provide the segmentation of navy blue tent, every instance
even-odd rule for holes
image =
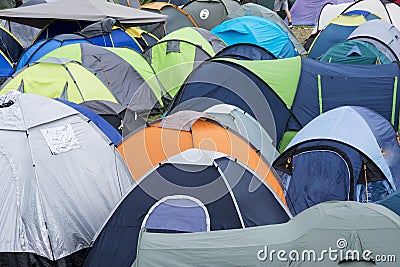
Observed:
[[[391,210],[400,216],[400,190],[397,190],[382,200],[377,203],[380,204]]]
[[[214,57],[230,57],[238,59],[255,60],[265,60],[276,59],[276,57],[270,52],[264,48],[260,46],[254,44],[246,43],[238,43],[240,44],[236,44],[226,47],[217,53]]]
[[[265,183],[243,164],[227,155],[216,152],[194,149],[189,149],[177,155],[154,167],[154,169],[140,179],[138,183],[121,201],[98,234],[89,252],[84,266],[131,266],[136,257],[136,248],[141,228],[146,228],[147,231],[177,233],[184,232],[199,232],[250,227],[288,222],[290,216],[285,207]]]
[[[317,117],[299,131],[282,154],[273,164],[274,168],[282,172],[281,178],[286,188],[286,197],[288,205],[292,213],[297,214],[308,208],[324,201],[339,200],[348,200],[362,202],[376,202],[386,197],[400,185],[400,150],[396,132],[390,122],[378,114],[366,108],[345,106],[331,110]]]
[[[91,121],[109,138],[111,142],[115,145],[119,144],[122,140],[122,137],[120,133],[104,119],[88,108],[81,105],[64,100],[60,99],[55,99],[58,101],[78,111],[83,115],[85,116]]]
[[[62,34],[48,40],[44,39],[37,42],[28,48],[22,55],[16,67],[16,71],[17,71],[30,64],[40,59],[45,55],[50,52],[60,47],[71,44],[80,43],[91,43],[87,39],[81,36],[73,34]]]

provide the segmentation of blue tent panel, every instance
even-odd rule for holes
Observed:
[[[142,50],[132,37],[122,30],[120,29],[114,29],[110,34],[106,35],[96,36],[88,39],[93,43],[93,44],[105,47],[128,47],[133,49],[139,52],[142,52]]]
[[[0,53],[0,78],[4,78],[12,76],[14,72],[14,70],[12,66],[9,62],[2,53],[1,55]]]
[[[380,204],[391,210],[400,216],[400,190],[397,190],[388,196],[384,199],[377,203]]]
[[[235,44],[227,47],[220,51],[215,57],[229,57],[237,59],[254,60],[267,60],[276,59],[276,58],[273,54],[262,47],[253,44],[239,43],[240,44]]]

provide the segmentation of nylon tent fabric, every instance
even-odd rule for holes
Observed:
[[[144,26],[144,29],[156,35],[160,39],[166,35],[180,29],[184,27],[197,27],[196,23],[190,16],[187,12],[177,6],[170,3],[160,2],[153,2],[141,6],[140,9],[145,10],[151,12],[163,14],[168,16],[167,21],[163,24],[150,25]]]
[[[195,69],[200,63],[212,57],[208,53],[199,46],[183,40],[168,40],[164,41],[161,41],[148,49],[143,54],[147,61],[153,68],[160,82],[164,89],[170,96],[174,97],[179,88],[194,69]]]
[[[255,60],[267,60],[276,59],[276,57],[270,52],[264,48],[253,44],[236,44],[227,47],[222,50],[215,55],[215,57],[230,57],[238,59]]]
[[[1,1],[0,6],[0,10],[5,9],[15,8],[16,7],[16,3],[15,0],[3,0],[5,1]]]
[[[105,120],[103,119],[93,111],[86,107],[85,106],[64,100],[58,99],[54,99],[76,110],[86,117],[96,125],[107,137],[114,145],[117,145],[122,141],[122,137],[120,133],[114,128]]]
[[[14,69],[12,64],[9,60],[6,55],[4,55],[0,50],[0,83],[2,83],[6,80],[3,79],[10,77],[14,73]]]
[[[58,98],[76,103],[80,103],[89,100],[105,100],[113,102],[117,102],[117,100],[106,86],[91,72],[76,62],[54,58],[49,58],[35,63],[17,72],[4,83],[0,90],[0,95],[3,95],[10,91],[14,90],[26,93],[30,93],[52,98]]]
[[[108,266],[112,264],[120,266],[131,266],[136,257],[136,249],[141,227],[148,227],[157,232],[180,232],[213,231],[227,229],[244,228],[262,225],[287,222],[290,217],[283,204],[262,180],[242,163],[224,154],[205,150],[191,149],[183,152],[166,160],[143,177],[137,186],[132,189],[118,205],[101,231],[97,235],[84,266]],[[205,216],[190,217],[193,213],[188,210],[198,207],[204,211]],[[176,200],[195,200],[195,204],[185,206]],[[251,185],[252,179],[257,181],[258,187],[253,192],[247,189]],[[205,221],[205,227],[200,230],[191,230],[198,224]],[[159,221],[156,228],[150,222],[153,215]],[[185,221],[190,221],[191,227],[184,226]],[[157,216],[156,211],[158,207],[161,214]],[[159,190],[158,185],[162,185],[163,190]],[[172,212],[174,216],[164,216]],[[175,204],[175,210],[170,206]],[[178,186],[166,186],[174,184]],[[176,202],[167,202],[173,200]],[[117,238],[108,238],[112,236]]]
[[[269,9],[272,10],[274,9],[274,0],[251,0],[250,2],[260,5]],[[282,10],[277,12],[279,16],[283,19],[286,17],[286,13]],[[288,5],[289,9],[292,7],[295,1],[296,0],[288,0]],[[249,2],[247,1],[241,1],[242,3],[245,2]]]
[[[60,47],[67,45],[79,43],[90,43],[90,41],[83,37],[78,35],[72,34],[63,34],[48,40],[41,40],[37,42],[28,48],[21,56],[16,67],[16,71],[20,70],[26,66],[40,59],[47,54],[52,51]]]
[[[81,265],[91,240],[122,195],[131,187],[132,179],[124,161],[110,141],[92,122],[75,110],[54,100],[27,94],[9,95],[2,99],[0,130],[1,145],[2,191],[7,192],[1,196],[2,223],[0,249],[0,257],[3,264],[9,266],[55,266],[74,266]]]
[[[224,21],[225,17],[233,12],[240,7],[239,3],[233,0],[193,0],[183,6],[183,10],[185,10],[194,20],[199,27],[208,30],[212,29]]]
[[[274,167],[284,173],[281,177],[286,187],[286,196],[292,213],[296,214],[312,206],[324,201],[337,200],[352,200],[360,202],[377,202],[388,195],[400,185],[400,172],[398,156],[400,152],[396,132],[390,122],[378,114],[368,109],[360,107],[350,107],[346,106],[331,110],[317,117],[300,130],[291,141],[282,154],[274,163]]]
[[[331,47],[326,53],[321,56],[320,61],[327,62],[331,63],[331,62],[343,64],[365,65],[382,64],[387,64],[393,62],[388,57],[377,48],[371,44],[363,41],[349,40],[337,44]]]
[[[161,39],[161,41],[170,40],[181,40],[186,41],[199,46],[204,50],[210,55],[213,56],[220,51],[226,47],[226,44],[218,37],[212,33],[207,30],[200,28],[188,27],[184,27],[169,34]]]
[[[10,32],[17,38],[23,47],[25,49],[26,49],[30,46],[37,35],[41,30],[37,28],[14,22],[12,22],[5,20],[1,20],[0,22],[0,26],[4,27],[5,28]]]
[[[65,46],[55,50],[44,56],[43,59],[54,57],[59,58],[66,58],[78,62],[95,73],[97,78],[101,80],[110,90],[121,105],[128,106],[136,102],[140,104],[146,108],[138,111],[151,110],[158,102],[160,106],[163,106],[162,95],[162,90],[159,85],[153,70],[142,55],[131,49],[127,48],[106,48],[88,44],[72,44],[74,45]],[[150,94],[152,96],[148,99],[143,97]],[[144,91],[148,91],[148,94],[139,94]]]
[[[245,3],[239,7],[236,11],[226,17],[225,21],[227,20],[234,19],[238,17],[247,16],[257,16],[265,18],[270,20],[274,22],[286,32],[287,32],[290,39],[293,44],[300,55],[306,55],[307,52],[298,40],[297,38],[281,18],[281,17],[271,10],[263,6],[253,3]]]
[[[160,1],[162,0],[157,0],[152,2],[167,2],[173,4],[177,6],[182,6],[188,3],[190,1],[188,0],[172,0],[166,1],[164,0]]]
[[[278,58],[285,58],[297,56],[298,54],[287,33],[278,26],[277,24],[270,20],[259,17],[245,16],[230,20],[229,20],[214,28],[211,32],[213,33],[223,40],[227,45],[231,45],[239,43],[249,43],[258,45],[268,50]]]
[[[375,46],[380,50],[385,53],[388,58],[393,61],[400,61],[400,30],[394,26],[383,20],[377,21],[369,21],[358,27],[352,32],[348,38],[350,40],[356,40],[365,41]]]
[[[389,209],[398,215],[400,215],[400,198],[399,189],[388,196],[384,199],[378,202],[377,203]]]
[[[20,57],[24,50],[21,43],[19,41],[16,37],[5,28],[4,28],[0,26],[0,49],[8,58],[11,62],[16,63],[17,63]]]
[[[317,24],[319,16],[324,5],[331,3],[335,5],[354,1],[350,0],[314,0],[312,1],[298,0],[294,2],[294,3],[290,11],[292,15],[292,21],[294,25],[313,25]]]
[[[330,22],[328,26],[321,32],[317,36],[311,46],[309,52],[308,57],[314,59],[318,58],[324,53],[331,47],[336,44],[342,41],[345,41],[356,28],[369,20],[375,20],[380,18],[366,11],[350,11],[350,13],[346,13],[339,16]]]
[[[108,18],[114,18],[124,25],[136,25],[160,22],[165,21],[168,17],[161,15],[147,12],[107,2],[103,0],[88,0],[83,2],[79,0],[60,0],[60,1],[17,8],[17,9],[4,10],[0,11],[0,18],[39,28],[42,28],[54,20],[64,20],[77,21],[96,22]]]
[[[284,195],[280,183],[264,158],[247,142],[239,135],[223,127],[213,119],[205,114],[191,111],[182,111],[145,126],[128,136],[124,140],[118,148],[121,153],[126,160],[133,176],[136,181],[143,175],[159,163],[179,153],[191,148],[195,148],[215,151],[227,154],[238,159],[256,172],[259,176],[265,180],[281,199],[284,203]]]
[[[314,207],[293,218],[288,223],[243,229],[202,233],[178,234],[157,233],[147,232],[144,228],[140,234],[137,259],[133,267],[144,266],[158,266],[166,262],[174,266],[258,266],[262,265],[276,267],[285,265],[289,260],[290,251],[294,250],[292,257],[298,266],[340,266],[339,262],[344,262],[349,266],[378,266],[396,266],[390,262],[380,263],[376,261],[378,255],[384,255],[391,254],[398,258],[400,253],[396,249],[397,241],[400,235],[399,228],[399,217],[388,209],[376,204],[362,204],[354,202],[327,202]],[[356,258],[346,252],[351,251],[357,251],[360,261],[365,250],[372,251],[373,255],[357,263]],[[322,255],[330,248],[338,251],[334,261]],[[284,261],[279,260],[276,254],[268,255],[273,251],[281,251],[285,252]],[[307,257],[309,251],[315,251],[314,255]],[[303,252],[307,262],[301,261]],[[320,257],[320,260],[312,260]],[[370,265],[370,261],[376,262]],[[344,243],[348,246],[343,248]]]

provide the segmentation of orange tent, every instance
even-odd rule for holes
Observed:
[[[266,181],[269,185],[282,200],[285,204],[284,192],[280,181],[271,170],[269,166],[249,143],[237,134],[223,127],[212,118],[202,113],[191,111],[181,111],[167,117],[160,121],[155,122],[138,131],[126,138],[118,148],[125,159],[135,180],[137,180],[156,165],[171,157],[188,149],[195,148],[220,152],[228,155],[238,160],[246,165]]]

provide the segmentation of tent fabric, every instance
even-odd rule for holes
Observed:
[[[144,56],[148,62],[153,68],[160,82],[164,89],[170,96],[174,97],[179,88],[192,71],[194,69],[195,69],[200,63],[212,57],[208,53],[199,46],[183,40],[167,40],[159,42],[145,51]]]
[[[17,72],[7,81],[3,85],[0,90],[0,95],[3,95],[12,90],[44,96],[51,98],[59,98],[76,103],[80,103],[89,100],[107,100],[113,102],[117,102],[117,100],[107,87],[92,73],[87,69],[79,64],[70,60],[53,58],[47,58],[47,59],[39,61]]]
[[[375,46],[380,50],[385,53],[388,58],[393,61],[400,61],[400,30],[394,26],[383,20],[378,20],[376,21],[369,21],[363,24],[358,27],[352,32],[348,38],[350,40],[359,40],[368,42]]]
[[[336,44],[342,41],[345,41],[358,26],[370,20],[376,20],[380,18],[375,15],[368,12],[360,13],[352,11],[348,13],[343,14],[331,21],[329,25],[321,32],[317,36],[311,46],[309,52],[308,57],[314,59],[319,58],[323,54],[331,47]]]
[[[213,231],[227,229],[244,228],[270,224],[287,222],[290,217],[283,204],[261,179],[242,163],[224,154],[206,150],[190,149],[166,160],[142,177],[137,186],[133,187],[116,208],[95,239],[92,247],[85,262],[85,266],[107,266],[114,264],[120,266],[131,266],[136,257],[136,251],[140,230],[144,226],[149,226],[147,218],[151,218],[153,207],[159,207],[158,203],[166,203],[165,200],[172,199],[189,199],[196,200],[197,205],[190,205],[189,207],[202,207],[209,215],[209,229]],[[175,216],[166,216],[163,220],[158,222],[157,232],[183,232],[184,228],[181,222],[172,225]],[[253,181],[259,184],[255,190],[247,190]],[[197,227],[205,220],[191,221]],[[177,216],[184,216],[185,208]],[[163,190],[159,190],[161,184]]]
[[[226,21],[212,30],[211,32],[219,37],[228,45],[240,43],[250,43],[258,45],[268,50],[278,58],[285,58],[297,56],[298,54],[287,33],[272,21],[261,17],[244,16],[238,18]]]
[[[225,48],[216,54],[215,57],[230,57],[238,59],[255,60],[267,60],[276,59],[276,57],[270,52],[264,48],[257,45],[244,43],[243,44],[239,43],[239,44],[232,45]]]
[[[88,0],[83,2],[79,0],[62,0],[54,2],[23,7],[15,9],[4,10],[0,11],[0,18],[39,28],[42,28],[54,20],[90,21],[96,22],[108,18],[113,18],[125,25],[136,25],[166,21],[166,16],[143,11],[107,2],[103,0]],[[79,9],[75,8],[79,6]]]
[[[234,18],[245,16],[256,16],[265,18],[270,20],[274,22],[285,31],[288,35],[291,41],[300,55],[306,55],[307,52],[298,40],[297,38],[281,18],[272,10],[260,5],[253,3],[246,3],[242,5],[236,11],[231,14],[227,16],[225,20],[236,19]]]
[[[335,5],[344,3],[353,2],[352,0],[316,0],[312,1],[298,0],[300,1],[295,1],[290,11],[292,15],[292,23],[295,25],[313,25],[317,24],[320,13],[324,6],[329,3]]]
[[[220,51],[226,47],[226,44],[218,37],[212,33],[207,30],[201,28],[189,27],[184,27],[169,34],[161,39],[161,41],[170,40],[181,40],[186,41],[199,46],[204,50],[210,55],[213,56]]]
[[[22,45],[16,37],[5,28],[0,26],[0,50],[7,56],[10,61],[14,63],[18,62],[19,59],[24,50]]]
[[[14,69],[12,63],[11,63],[6,55],[0,51],[0,79],[3,79],[3,81],[1,82],[4,82],[4,79],[9,77],[12,76],[15,70]]]
[[[398,238],[400,238],[399,223],[399,217],[389,210],[379,205],[350,202],[327,202],[311,208],[284,224],[255,227],[253,228],[201,233],[187,233],[175,234],[147,232],[144,228],[139,236],[137,257],[134,266],[159,266],[166,262],[174,266],[258,266],[263,265],[276,267],[285,265],[289,262],[279,260],[276,254],[268,255],[273,251],[283,250],[286,254],[285,259],[289,259],[289,254],[291,250],[297,251],[300,259],[310,251],[315,251],[315,256],[310,256],[311,259],[320,257],[322,252],[330,249],[338,251],[343,257],[338,256],[336,261],[332,261],[327,257],[323,257],[322,261],[318,260],[303,261],[289,261],[300,266],[339,266],[343,264],[351,266],[369,266],[368,260],[357,262],[347,251],[355,250],[361,256],[366,249],[372,251],[373,265],[382,266],[393,264],[387,262],[377,263],[375,255],[395,255],[397,259],[400,255],[396,246]],[[292,257],[296,259],[296,254],[292,252]],[[343,248],[344,243],[348,246]]]
[[[118,148],[121,153],[126,160],[128,165],[135,180],[139,180],[141,176],[159,163],[179,153],[191,148],[197,148],[215,151],[227,154],[238,159],[256,172],[261,178],[265,179],[272,189],[284,201],[283,193],[280,182],[270,168],[268,163],[259,152],[250,145],[243,137],[228,129],[226,129],[213,119],[203,113],[185,111],[181,111],[141,128],[124,139],[122,143]],[[165,145],[165,137],[168,141],[168,146]],[[179,125],[174,127],[167,126],[177,124]]]
[[[367,42],[363,41],[352,40],[348,40],[337,44],[331,47],[326,53],[321,56],[320,61],[328,62],[331,63],[331,62],[343,64],[365,65],[382,64],[387,64],[393,62],[388,57],[377,48],[371,44]]]
[[[161,38],[168,34],[180,29],[184,27],[197,27],[196,23],[190,16],[187,12],[177,6],[170,3],[160,2],[153,2],[141,6],[139,9],[162,14],[168,16],[167,21],[162,25],[150,25],[144,26],[146,30],[153,33],[159,38]]]
[[[377,202],[395,190],[400,183],[400,168],[398,167],[400,150],[396,137],[396,132],[390,123],[380,115],[368,109],[360,107],[350,107],[346,106],[331,110],[317,117],[301,129],[274,163],[275,168],[285,173],[281,178],[286,186],[286,195],[292,213],[296,214],[312,206],[324,201],[335,200],[352,200],[362,202]]]
[[[183,10],[184,10],[193,18],[196,23],[198,27],[208,30],[212,29],[223,22],[226,16],[234,12],[240,6],[239,2],[232,0],[192,0],[183,6]]]
[[[26,25],[8,21],[6,20],[1,20],[0,22],[0,26],[7,29],[10,32],[14,35],[21,44],[22,45],[24,49],[26,49],[30,46],[37,35],[41,30],[37,28]]]
[[[18,62],[16,67],[16,71],[17,71],[34,62],[40,59],[47,54],[52,51],[60,47],[71,44],[80,43],[91,43],[87,39],[81,36],[73,34],[63,34],[48,40],[41,40],[37,42],[28,48],[22,55]]]
[[[400,197],[399,190],[397,190],[382,200],[378,202],[377,203],[389,209],[398,215],[400,215]]]
[[[54,99],[78,111],[83,115],[86,117],[96,125],[108,138],[115,145],[119,144],[122,140],[122,138],[118,131],[110,125],[107,121],[103,119],[93,111],[88,108],[87,108],[82,105],[71,102],[64,100],[58,99]]]
[[[124,106],[132,105],[137,102],[146,107],[150,111],[159,100],[159,105],[163,105],[161,97],[162,91],[157,81],[153,70],[142,55],[131,49],[127,48],[106,48],[88,44],[75,44],[73,45],[65,46],[55,50],[43,57],[44,59],[49,57],[66,58],[80,63],[86,68],[96,73],[97,78],[101,80],[110,90],[119,102]],[[150,99],[142,98],[141,91],[148,91],[153,95]],[[144,110],[135,110],[139,112]]]
[[[1,148],[2,188],[1,203],[2,225],[1,229],[0,256],[2,264],[9,266],[32,266],[36,265],[47,266],[61,265],[66,266],[81,265],[90,242],[114,206],[126,191],[131,187],[132,179],[124,161],[110,141],[95,125],[77,111],[57,101],[38,96],[26,94],[17,95],[7,95],[2,101],[1,115],[3,119],[0,123]]]

